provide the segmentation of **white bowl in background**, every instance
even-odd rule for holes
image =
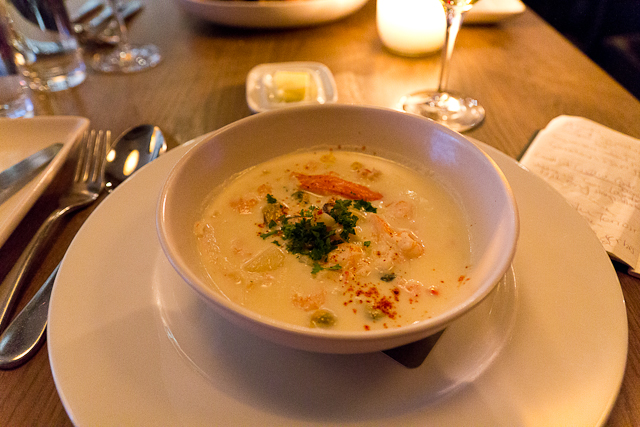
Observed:
[[[384,108],[332,104],[328,105],[295,107],[258,114],[230,124],[208,138],[196,143],[173,168],[162,190],[157,211],[157,229],[162,248],[176,271],[211,307],[229,320],[266,339],[303,350],[330,353],[362,353],[389,349],[416,341],[438,332],[467,312],[486,297],[509,268],[515,252],[519,226],[516,203],[508,183],[496,164],[482,151],[461,135],[424,118]],[[465,272],[469,279],[464,286],[470,290],[447,311],[441,315],[406,326],[386,330],[348,332],[296,326],[264,317],[227,299],[214,289],[198,253],[193,226],[201,217],[205,201],[215,187],[234,174],[270,159],[302,148],[326,145],[366,147],[367,151],[402,163],[427,165],[456,193],[470,222],[471,270]]]
[[[183,9],[190,14],[216,24],[232,27],[266,29],[303,27],[322,24],[338,20],[347,16],[363,7],[368,0],[310,0],[288,1],[240,1],[218,0],[175,0]]]

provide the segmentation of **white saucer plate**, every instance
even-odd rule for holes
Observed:
[[[12,119],[0,118],[0,171],[4,170],[42,149],[56,143],[63,143],[63,147],[45,169],[20,190],[0,205],[0,247],[3,244],[53,179],[58,171],[64,163],[74,143],[89,125],[89,120],[85,118],[69,116],[37,116],[32,118]]]
[[[522,13],[526,10],[526,5],[519,0],[482,0],[473,5],[472,9],[465,14],[464,21],[465,24],[492,24],[518,15]]]
[[[321,104],[335,103],[337,99],[336,83],[330,69],[323,64],[315,62],[285,62],[281,63],[270,63],[260,64],[251,69],[247,76],[246,83],[246,97],[247,103],[252,112],[257,113],[273,109],[286,108],[293,106]],[[312,98],[301,101],[288,103],[271,99],[270,94],[274,76],[278,71],[308,73],[315,88],[316,95]]]
[[[360,9],[369,0],[310,0],[288,1],[240,1],[218,0],[175,0],[189,14],[219,25],[244,28],[264,29],[289,28],[317,25],[334,21],[343,18]]]
[[[225,321],[209,310],[178,276],[162,253],[156,234],[154,219],[160,189],[171,168],[189,147],[179,147],[162,156],[119,187],[88,219],[69,249],[55,283],[49,312],[48,349],[54,378],[61,400],[75,425],[276,425],[299,426],[338,425],[355,426],[394,425],[497,425],[513,426],[600,425],[605,421],[617,396],[625,369],[628,340],[626,311],[620,286],[608,256],[584,220],[547,184],[498,151],[479,143],[496,160],[513,187],[521,214],[521,232],[513,269],[484,303],[448,328],[421,367],[409,370],[382,353],[343,355],[316,354],[286,348],[259,339]]]

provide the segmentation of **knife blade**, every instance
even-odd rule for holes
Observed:
[[[70,19],[72,23],[79,23],[84,20],[90,16],[94,15],[96,12],[104,7],[102,0],[89,0],[84,3],[76,10],[70,14]]]
[[[7,200],[35,177],[55,156],[59,152],[63,145],[62,143],[55,143],[35,153],[23,160],[0,173],[0,205]]]

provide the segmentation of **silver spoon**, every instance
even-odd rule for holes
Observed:
[[[59,264],[31,300],[9,325],[0,338],[0,369],[11,369],[19,366],[26,362],[37,353],[45,339],[49,301],[55,278],[59,268]],[[167,149],[163,134],[158,127],[150,125],[142,125],[130,129],[117,138],[107,155],[107,163],[105,171],[105,188],[109,193],[134,172],[157,157]]]

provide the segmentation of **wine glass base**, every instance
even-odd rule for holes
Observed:
[[[453,130],[459,132],[467,131],[479,125],[485,119],[485,110],[474,99],[459,97],[447,92],[427,91],[419,92],[403,97],[400,101],[400,105],[403,110],[407,112],[428,118]]]
[[[92,68],[98,71],[108,73],[120,72],[125,73],[131,73],[141,71],[156,66],[161,60],[161,56],[157,47],[153,45],[145,45],[141,46],[126,46],[125,49],[116,49],[107,53],[96,53],[93,57],[91,63]]]

